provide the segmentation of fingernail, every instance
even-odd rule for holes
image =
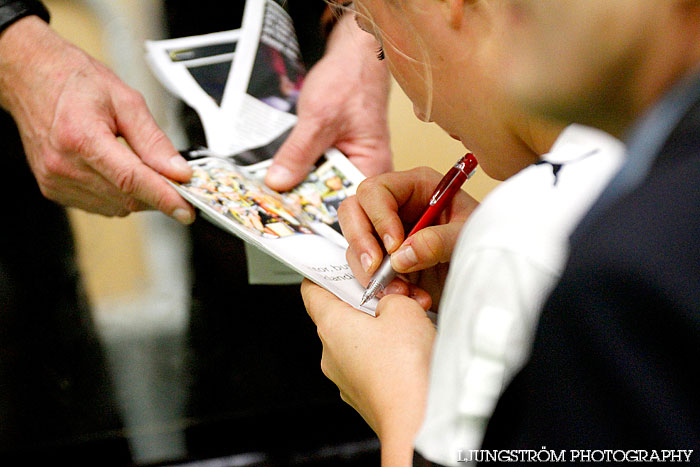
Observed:
[[[192,216],[188,210],[179,208],[173,212],[172,217],[181,223],[187,225],[191,224],[194,220]]]
[[[283,166],[277,165],[272,165],[268,170],[266,177],[268,181],[277,184],[286,184],[290,182],[293,176],[290,170]]]
[[[178,155],[174,156],[170,159],[170,164],[179,170],[184,171],[190,171],[191,169],[189,165],[186,160],[182,157]]]
[[[389,251],[394,250],[396,241],[391,235],[387,234],[383,236],[383,240],[385,248]]]
[[[368,253],[364,253],[360,256],[362,267],[365,272],[369,272],[371,266],[373,261],[372,262],[372,258]]]
[[[391,255],[392,264],[399,269],[403,271],[410,269],[418,263],[418,259],[414,250],[411,245],[407,245],[402,247]]]

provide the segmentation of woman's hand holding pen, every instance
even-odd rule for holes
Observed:
[[[414,438],[424,415],[431,352],[436,329],[423,311],[431,306],[431,297],[426,290],[441,292],[448,262],[463,223],[478,203],[461,190],[441,216],[439,224],[422,230],[404,242],[404,223],[412,225],[423,213],[435,188],[443,177],[433,170],[422,168],[404,172],[395,172],[372,177],[361,184],[356,195],[342,203],[339,214],[341,226],[350,246],[347,257],[354,274],[365,285],[382,260],[384,253],[376,236],[382,237],[385,248],[396,255],[394,267],[401,272],[410,274],[416,285],[396,280],[391,284],[376,309],[376,318],[361,313],[322,288],[308,281],[302,283],[302,294],[307,310],[317,327],[323,346],[321,366],[325,375],[337,385],[344,400],[359,412],[381,439],[382,466],[411,465]],[[402,243],[414,253],[395,253]]]
[[[345,201],[340,207],[339,218],[343,233],[349,243],[347,259],[354,275],[365,286],[384,258],[384,249],[390,254],[393,268],[407,277],[410,283],[395,279],[385,290],[384,294],[401,294],[416,299],[426,310],[432,306],[435,311],[443,288],[449,261],[463,224],[479,203],[462,190],[454,198],[450,206],[443,212],[437,225],[423,229],[405,240],[405,226],[412,226],[424,211],[435,188],[442,178],[441,174],[431,169],[423,167],[403,172],[392,172],[367,179],[358,188],[357,195]]]

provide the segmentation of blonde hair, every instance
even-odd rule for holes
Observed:
[[[425,104],[425,119],[429,120],[432,112],[433,100],[433,77],[428,52],[423,40],[415,31],[414,25],[406,20],[406,25],[414,31],[413,37],[416,39],[421,58],[415,58],[408,55],[399,48],[389,35],[384,32],[376,23],[370,15],[359,11],[354,6],[354,2],[344,2],[340,4],[331,0],[324,0],[329,4],[332,14],[336,15],[336,20],[344,13],[353,14],[357,15],[368,21],[372,27],[376,36],[382,38],[382,47],[391,46],[396,53],[410,62],[420,66],[423,68],[422,78],[425,84],[427,100]],[[405,5],[406,0],[384,0],[402,13],[408,8],[416,8],[416,6],[411,6]]]

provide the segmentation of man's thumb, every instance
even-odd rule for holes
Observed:
[[[312,127],[299,122],[275,155],[271,166],[268,170],[265,180],[265,184],[278,191],[284,191],[292,188],[304,179],[322,153],[331,146],[332,141],[327,140],[317,126]]]

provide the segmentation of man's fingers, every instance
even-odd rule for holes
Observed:
[[[361,153],[348,151],[343,150],[347,155],[349,160],[365,175],[369,177],[389,172],[393,170],[392,154],[387,142],[382,141],[380,145],[371,148],[371,151],[365,150]],[[341,149],[341,144],[338,149]]]
[[[329,133],[323,131],[323,127],[308,119],[300,119],[273,159],[273,163],[266,174],[265,183],[272,188],[278,191],[285,191],[293,187],[305,178],[322,153],[333,144],[333,136]]]
[[[65,186],[59,191],[54,191],[50,189],[42,189],[42,193],[46,198],[56,202],[64,206],[80,209],[85,211],[110,217],[116,216],[121,217],[128,215],[130,211],[124,207],[122,203],[117,202],[118,198],[111,198],[106,201],[104,197],[96,195],[79,187]]]
[[[185,224],[191,223],[194,219],[194,212],[192,207],[164,180],[162,176],[146,165],[128,148],[117,140],[113,135],[107,131],[96,135],[91,140],[92,144],[83,149],[90,154],[85,154],[86,161],[122,192],[154,208],[159,210]]]
[[[124,216],[134,211],[138,211],[151,208],[144,203],[123,193],[112,183],[78,157],[56,155],[52,156],[46,156],[42,159],[38,158],[42,165],[38,172],[37,178],[42,194],[47,198],[65,206],[74,207],[90,212],[107,216]]]
[[[192,170],[185,160],[174,147],[163,131],[158,127],[146,105],[145,101],[139,93],[127,87],[118,87],[113,96],[118,131],[144,163],[166,177],[179,181],[188,181],[192,174]]]

